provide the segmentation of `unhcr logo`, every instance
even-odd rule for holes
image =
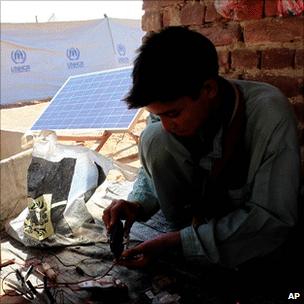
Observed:
[[[31,65],[24,65],[25,62],[27,58],[27,55],[25,51],[21,49],[19,49],[11,51],[11,59],[15,65],[11,66],[11,73],[17,73],[30,72],[31,67],[29,66]]]
[[[72,48],[67,49],[66,51],[66,55],[69,60],[74,61],[78,60],[80,56],[80,52],[78,48],[70,47]]]
[[[127,64],[129,63],[129,59],[130,58],[126,57],[126,48],[122,43],[118,43],[120,44],[117,44],[116,49],[119,56],[118,58],[118,62],[121,64]]]
[[[70,60],[67,64],[67,68],[70,69],[74,69],[83,68],[84,66],[84,62],[82,61],[78,61],[80,57],[80,50],[77,48],[73,47],[66,49],[66,57]]]
[[[125,56],[126,53],[126,49],[124,45],[120,43],[120,44],[117,45],[117,51],[120,56]]]
[[[26,60],[26,52],[24,50],[16,49],[18,50],[13,50],[11,53],[11,57],[12,61],[16,64],[23,64]]]

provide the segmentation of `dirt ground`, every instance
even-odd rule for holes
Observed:
[[[14,107],[3,109],[0,110],[1,116],[1,129],[8,130],[12,130],[16,131],[25,132],[30,129],[35,120],[39,117],[49,104],[49,102],[44,102],[30,105]]]

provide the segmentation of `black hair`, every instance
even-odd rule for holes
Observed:
[[[185,27],[177,26],[173,26],[165,28],[159,32],[150,34],[139,49],[135,61],[132,75],[133,79],[133,85],[125,100],[130,108],[138,108],[146,106],[154,102],[169,102],[188,95],[194,99],[198,98],[204,81],[211,78],[217,78],[218,74],[218,59],[215,47],[209,39],[199,33]]]

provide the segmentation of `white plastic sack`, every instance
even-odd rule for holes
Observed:
[[[11,236],[20,241],[27,246],[52,246],[81,244],[101,241],[104,239],[103,232],[103,228],[95,223],[93,218],[87,209],[85,203],[89,199],[96,189],[105,179],[109,171],[113,166],[112,161],[93,151],[85,147],[59,144],[55,132],[49,132],[35,140],[33,148],[32,161],[28,170],[28,192],[29,200],[28,207],[15,219],[9,222],[6,226],[6,230]]]

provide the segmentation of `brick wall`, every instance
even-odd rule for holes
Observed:
[[[303,43],[304,31],[304,21],[303,16],[294,16],[280,17],[276,0],[239,0],[238,4],[242,5],[243,9],[233,11],[233,18],[225,18],[217,12],[213,0],[188,1],[180,0],[144,0],[143,4],[144,14],[142,20],[142,27],[145,32],[157,31],[166,26],[175,25],[185,25],[207,36],[215,45],[218,51],[220,66],[220,71],[223,76],[229,78],[247,79],[267,82],[279,87],[290,100],[292,104],[298,119],[299,135],[302,148],[302,154],[304,157],[304,103],[303,94],[304,90],[303,77],[304,47]]]

